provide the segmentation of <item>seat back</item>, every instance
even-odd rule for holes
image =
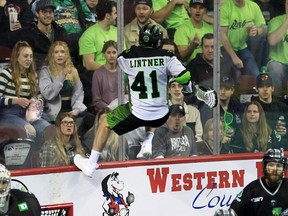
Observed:
[[[24,139],[20,138],[16,139],[12,139],[1,143],[0,148],[0,162],[4,164],[9,170],[18,169],[31,168],[32,166],[32,162],[31,157],[32,149],[35,144],[33,140],[25,138]]]
[[[3,61],[9,61],[12,53],[12,49],[7,47],[1,46],[0,47],[0,60]]]
[[[25,139],[23,138],[27,138],[27,135],[24,129],[19,127],[13,126],[0,126],[0,143],[6,142],[6,141],[10,140],[14,140],[20,138]]]
[[[44,137],[45,141],[49,140],[55,137],[56,133],[56,126],[53,124],[52,124],[48,126],[44,129]]]

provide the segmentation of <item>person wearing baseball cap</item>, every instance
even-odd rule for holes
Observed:
[[[279,97],[274,96],[274,87],[273,80],[266,67],[265,66],[265,70],[263,70],[263,66],[261,70],[266,72],[262,73],[264,72],[259,73],[256,79],[256,91],[258,92],[258,96],[252,96],[251,99],[253,101],[258,101],[261,105],[262,106],[266,116],[267,122],[272,129],[277,130],[277,131],[281,137],[281,143],[286,146],[287,140],[288,142],[287,135],[287,119],[288,121],[287,108],[288,110],[287,104],[280,100]],[[278,120],[280,119],[285,124],[279,124]]]
[[[152,0],[136,0],[134,6],[134,8],[136,16],[132,21],[124,26],[124,35],[126,48],[130,48],[133,45],[139,45],[139,31],[141,27],[145,24],[149,23],[155,25],[159,27],[163,34],[163,38],[168,38],[168,34],[166,29],[162,26],[154,21],[151,17],[152,13],[153,13],[152,4]]]
[[[168,120],[167,120],[166,124],[160,127],[155,130],[153,139],[152,140],[152,158],[169,158],[182,157],[186,157],[198,154],[194,137],[194,133],[192,129],[188,126],[184,126],[186,112],[183,106],[179,104],[174,104],[170,106],[169,111],[170,111]]]
[[[201,121],[201,116],[199,110],[194,106],[190,104],[188,104],[184,101],[183,86],[172,79],[170,79],[168,83],[169,102],[168,100],[169,106],[171,106],[177,104],[179,104],[183,106],[186,114],[185,115],[185,122],[184,124],[190,127],[193,131],[195,135],[195,139],[197,143],[198,142],[202,141],[203,129],[203,127]]]
[[[182,60],[182,63],[186,66],[195,58],[198,53],[201,53],[201,45],[200,47],[201,38],[208,33],[213,33],[213,26],[208,23],[204,20],[204,16],[205,16],[207,12],[207,8],[205,0],[190,0],[188,11],[190,15],[190,19],[182,23],[182,25],[175,31],[174,41],[178,48],[180,56]]]
[[[244,111],[244,107],[243,105],[234,94],[235,90],[236,84],[233,78],[232,77],[224,75],[220,77],[220,91],[219,95],[220,111],[220,115],[224,122],[229,123],[229,127],[234,128],[239,124],[241,123],[241,121],[242,115]],[[228,120],[226,116],[228,116],[227,113],[231,116],[233,116],[232,121]]]

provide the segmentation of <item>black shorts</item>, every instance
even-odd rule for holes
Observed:
[[[122,135],[131,131],[139,127],[145,126],[150,127],[155,127],[153,128],[159,127],[166,123],[167,120],[169,116],[169,112],[163,117],[161,119],[151,120],[143,120],[138,118],[131,113],[131,108],[129,103],[127,103],[119,106],[107,114],[107,121],[110,128],[115,131],[118,135]]]

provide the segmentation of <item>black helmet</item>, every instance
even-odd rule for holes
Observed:
[[[219,209],[215,212],[214,216],[237,216],[237,215],[234,210],[230,208],[231,209]]]
[[[140,29],[139,36],[139,44],[144,47],[151,47],[156,48],[160,46],[162,40],[163,34],[159,27],[156,25],[150,24],[146,24]]]
[[[266,176],[266,166],[268,162],[275,162],[283,164],[283,176],[284,178],[285,171],[287,164],[287,156],[286,158],[284,152],[283,148],[279,149],[268,149],[265,154],[264,153],[262,164],[263,172]]]

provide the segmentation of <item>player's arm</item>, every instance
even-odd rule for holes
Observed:
[[[248,196],[249,192],[248,187],[246,187],[238,194],[237,195],[233,202],[231,203],[230,208],[234,210],[237,214],[238,215],[248,215],[249,207],[247,202],[251,201],[250,200],[250,198]]]

